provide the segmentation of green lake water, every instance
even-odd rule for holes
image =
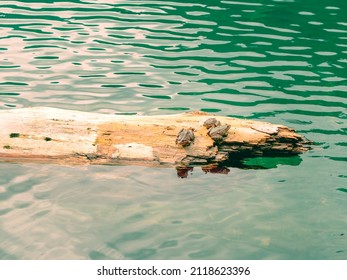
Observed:
[[[294,158],[257,158],[247,163],[264,167],[260,169],[229,168],[229,174],[206,174],[197,167],[184,179],[178,178],[174,169],[127,166],[61,166],[57,165],[0,163],[0,259],[347,259],[347,4],[345,0],[242,0],[167,1],[141,0],[137,1],[85,0],[23,0],[19,1],[0,1],[0,109],[46,106],[99,113],[153,115],[199,110],[219,115],[266,121],[289,126],[316,143],[313,150]]]

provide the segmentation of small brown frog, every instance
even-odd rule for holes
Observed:
[[[231,126],[229,125],[221,125],[219,126],[213,127],[209,129],[208,134],[213,140],[217,141],[221,141],[227,134],[227,133]]]
[[[194,134],[193,129],[189,128],[191,129],[182,129],[180,130],[176,139],[176,144],[182,145],[183,146],[187,146],[191,144],[194,140],[195,138]]]
[[[210,118],[206,120],[203,124],[203,126],[207,128],[208,129],[213,128],[211,127],[216,127],[221,125],[220,121],[219,121],[215,118]]]
[[[178,167],[176,168],[177,174],[177,176],[181,178],[187,178],[189,174],[189,172],[192,172],[193,171],[193,167]]]
[[[205,173],[220,174],[228,174],[230,171],[231,170],[226,167],[217,165],[209,165],[211,166],[206,166],[202,167],[202,169]]]

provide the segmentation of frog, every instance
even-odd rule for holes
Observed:
[[[205,173],[220,174],[228,174],[230,171],[230,169],[224,166],[222,166],[215,164],[210,164],[212,165],[203,166],[202,169]]]
[[[176,139],[176,144],[178,144],[184,146],[188,146],[193,142],[195,138],[194,133],[192,128],[186,129],[184,129],[184,128],[180,130]]]
[[[189,172],[192,172],[193,171],[193,167],[187,166],[183,166],[179,167],[176,167],[177,175],[178,177],[183,178],[187,178],[189,174]]]
[[[213,128],[211,127],[216,127],[221,125],[220,121],[219,121],[215,118],[208,118],[203,124],[203,126],[207,128],[208,129]]]
[[[217,142],[222,140],[227,134],[227,133],[231,126],[229,125],[219,125],[221,126],[212,127],[209,129],[208,134],[213,140],[217,141]]]

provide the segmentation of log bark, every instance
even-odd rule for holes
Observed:
[[[196,165],[225,164],[236,159],[241,159],[246,157],[296,155],[308,150],[308,141],[290,128],[280,125],[213,115],[201,112],[191,112],[173,115],[145,116],[126,116],[91,113],[42,107],[16,109],[0,111],[0,161],[31,161],[48,162],[64,164],[137,164],[153,166],[166,166],[187,167]],[[223,125],[229,125],[230,128],[224,138],[218,141],[213,140],[208,133],[208,129],[203,126],[204,122],[211,117],[215,118]],[[193,131],[195,137],[191,143],[184,146],[176,143],[176,138],[181,129],[189,129]]]

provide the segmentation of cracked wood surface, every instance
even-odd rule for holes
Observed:
[[[307,150],[307,140],[288,127],[264,122],[238,119],[213,115],[201,112],[191,112],[173,115],[145,116],[119,116],[75,111],[43,107],[16,109],[0,111],[0,160],[5,161],[29,161],[52,162],[64,164],[137,164],[155,166],[183,166],[217,164],[229,161],[236,157],[244,157],[280,155],[296,155]],[[228,133],[221,141],[216,142],[207,134],[208,130],[202,124],[212,116],[224,124],[231,125]],[[193,142],[186,146],[176,144],[176,137],[182,128],[193,129],[195,137]]]

